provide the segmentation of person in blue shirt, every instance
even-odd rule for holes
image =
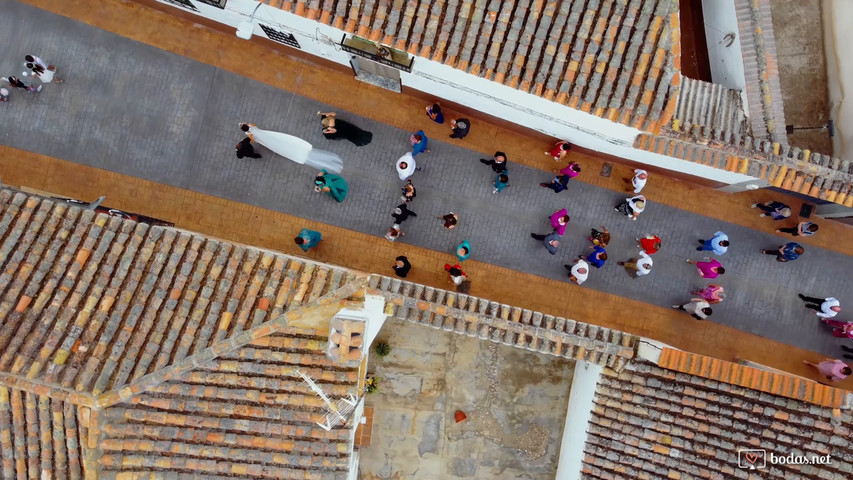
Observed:
[[[462,262],[469,258],[471,252],[471,248],[469,243],[467,240],[463,240],[457,247],[455,253],[459,261]]]
[[[418,131],[410,137],[412,145],[412,156],[414,157],[420,153],[429,152],[428,148],[428,139],[422,129]]]
[[[729,245],[728,235],[721,231],[717,231],[711,239],[705,240],[699,239],[699,241],[702,245],[696,248],[697,251],[711,251],[717,255],[722,255],[726,252]]]
[[[444,124],[444,118],[439,103],[435,103],[431,106],[426,106],[426,112],[430,119],[439,124]]]
[[[804,253],[804,248],[796,242],[789,242],[788,243],[780,247],[776,250],[770,250],[762,249],[761,253],[769,255],[776,255],[776,260],[779,262],[787,262],[795,260]]]
[[[494,185],[494,189],[492,193],[498,193],[502,191],[509,185],[508,182],[509,181],[508,174],[509,172],[506,170],[501,173],[497,175]]]
[[[593,251],[586,257],[586,261],[593,266],[597,268],[601,268],[605,263],[608,257],[605,249],[597,245],[595,245],[590,247]],[[582,254],[579,258],[583,258]]]
[[[320,232],[310,230],[303,228],[300,232],[298,236],[294,240],[295,242],[302,250],[307,252],[309,249],[319,244],[322,239],[322,236]]]

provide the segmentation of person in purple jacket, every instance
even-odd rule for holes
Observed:
[[[567,210],[564,208],[554,212],[549,218],[552,228],[557,231],[560,236],[564,235],[567,225],[570,220]]]

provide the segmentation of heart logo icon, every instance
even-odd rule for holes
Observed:
[[[746,453],[745,457],[747,461],[753,464],[759,459],[759,455],[756,453]]]

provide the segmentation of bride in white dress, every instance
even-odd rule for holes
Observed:
[[[264,146],[273,152],[299,164],[310,166],[316,169],[325,170],[331,173],[340,174],[343,168],[343,163],[341,157],[334,153],[313,148],[310,143],[300,138],[283,133],[259,129],[253,124],[240,123],[240,127],[252,141]]]

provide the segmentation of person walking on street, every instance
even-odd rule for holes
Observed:
[[[411,135],[410,140],[412,148],[411,156],[413,157],[420,153],[429,152],[428,147],[428,139],[423,130],[419,130],[419,131]]]
[[[587,280],[589,272],[589,265],[584,259],[578,259],[573,262],[573,264],[565,264],[564,266],[569,272],[569,280],[578,285],[582,285]]]
[[[461,284],[468,276],[461,268],[461,266],[457,264],[452,266],[449,264],[445,264],[445,270],[447,271],[451,281],[457,286]]]
[[[396,276],[401,278],[405,278],[411,269],[411,265],[406,256],[402,255],[397,257],[396,258],[393,267]]]
[[[651,255],[657,252],[661,247],[661,239],[656,235],[645,235],[644,237],[637,239],[638,243],[638,247],[640,248],[648,254]]]
[[[504,170],[503,172],[497,175],[494,185],[493,194],[502,192],[508,185],[509,187],[508,180],[509,182],[508,174],[508,170]]]
[[[713,313],[709,303],[700,298],[694,298],[688,303],[680,305],[672,305],[673,309],[685,311],[697,320],[704,320]]]
[[[775,255],[778,262],[787,262],[795,260],[804,253],[804,248],[800,245],[794,242],[789,242],[786,244],[781,246],[776,250],[772,250],[760,249],[761,254]]]
[[[797,226],[788,228],[783,228],[775,230],[778,233],[787,233],[793,236],[812,236],[818,231],[819,227],[818,225],[812,222],[806,221],[802,221]]]
[[[638,196],[627,198],[621,203],[616,206],[614,210],[621,212],[632,220],[636,220],[640,213],[644,211],[646,200],[643,195],[638,195]]]
[[[5,88],[0,88],[0,102],[8,102],[9,100],[9,90]]]
[[[824,319],[829,319],[834,317],[841,311],[840,302],[833,297],[824,298],[812,297],[802,294],[798,294],[799,298],[806,302],[805,307],[817,311],[816,315]]]
[[[435,103],[432,105],[426,107],[426,113],[430,119],[439,124],[444,124],[444,119],[439,103]]]
[[[853,370],[842,361],[837,359],[827,359],[817,364],[804,360],[803,359],[803,364],[816,368],[823,378],[831,382],[835,382],[845,380],[849,375],[853,374]]]
[[[560,236],[564,235],[567,225],[570,220],[567,210],[564,208],[554,212],[549,218],[552,228],[557,231]]]
[[[455,253],[459,261],[459,262],[463,262],[469,258],[471,253],[471,247],[468,240],[463,240],[456,248]]]
[[[833,336],[841,338],[853,338],[853,322],[839,321],[840,320],[823,319],[822,321],[833,328],[832,332]]]
[[[591,229],[590,237],[588,239],[592,244],[597,246],[606,247],[610,241],[611,237],[609,232],[603,225],[598,227],[602,229],[600,231],[594,228]]]
[[[580,165],[576,162],[570,162],[567,166],[559,170],[555,170],[554,173],[558,173],[558,174],[567,176],[571,179],[576,177],[580,174],[581,170]]]
[[[450,138],[456,138],[461,139],[465,137],[469,132],[470,128],[470,124],[469,120],[464,118],[452,120],[450,123],[452,131]]]
[[[235,145],[237,159],[241,159],[245,157],[254,158],[263,158],[260,154],[256,153],[252,145],[252,138],[246,137]]]
[[[480,162],[487,165],[490,165],[494,172],[499,174],[505,172],[507,169],[507,158],[505,153],[500,151],[496,151],[492,159],[480,159]]]
[[[624,266],[631,276],[635,278],[649,274],[653,265],[653,261],[650,256],[643,251],[640,251],[638,257],[629,259],[628,261],[621,262],[617,262],[617,265]]]
[[[721,255],[725,254],[729,245],[728,235],[721,231],[717,231],[711,239],[705,240],[700,239],[698,240],[702,245],[696,248],[697,251],[711,251],[717,255]]]
[[[416,196],[416,189],[411,180],[412,179],[408,179],[406,184],[402,188],[402,192],[403,194],[400,200],[406,203],[410,203]]]
[[[398,175],[401,181],[406,181],[417,170],[422,170],[416,166],[415,160],[410,152],[408,152],[399,158],[395,165]]]
[[[15,76],[1,77],[0,81],[8,82],[9,85],[15,88],[23,89],[30,93],[40,92],[42,89],[42,85],[34,86],[36,85],[29,86]]]
[[[566,190],[568,184],[571,177],[567,175],[560,175],[554,177],[550,183],[540,183],[540,187],[553,189],[552,190],[556,193]]]
[[[401,236],[405,236],[405,233],[401,232],[400,225],[395,223],[390,227],[385,236],[386,239],[390,242],[394,242]]]
[[[751,208],[758,208],[764,212],[759,216],[764,217],[770,216],[773,220],[777,221],[786,219],[790,217],[792,213],[791,208],[787,205],[781,202],[775,201],[769,201],[771,202],[759,203],[755,203],[751,205]]]
[[[594,245],[590,247],[593,251],[586,257],[586,261],[593,266],[597,268],[601,268],[605,263],[608,257],[606,251],[603,247]],[[582,254],[579,258],[583,259]]]
[[[559,161],[567,155],[571,149],[571,144],[567,141],[559,141],[554,145],[550,151],[543,152],[547,155],[551,156],[555,161]]]
[[[458,215],[452,212],[442,216],[436,217],[439,219],[444,221],[443,227],[448,230],[456,227],[459,219]]]
[[[26,67],[34,71],[37,69],[47,74],[48,80],[42,80],[46,83],[53,81],[60,83],[64,81],[55,76],[56,71],[56,67],[49,64],[41,58],[35,55],[30,54],[25,56]]]
[[[407,204],[403,203],[396,207],[391,215],[394,219],[396,224],[400,224],[404,221],[411,216],[413,217],[417,217],[416,213],[408,209]]]
[[[634,176],[630,179],[626,179],[625,182],[631,184],[633,188],[633,192],[635,195],[640,193],[646,184],[648,176],[648,174],[645,170],[639,169],[634,169]]]
[[[700,261],[688,259],[687,258],[686,263],[692,264],[697,266],[699,276],[703,278],[712,279],[716,278],[720,275],[724,274],[725,270],[719,262],[715,259],[710,259],[710,261]]]
[[[721,285],[715,284],[708,284],[704,289],[691,291],[691,294],[701,296],[704,300],[710,304],[716,304],[721,302],[725,298],[725,294],[724,289]]]
[[[318,245],[322,239],[322,234],[319,232],[303,228],[298,235],[294,240],[297,245],[304,251],[306,252],[310,249]]]
[[[555,230],[548,234],[538,234],[532,233],[530,234],[531,238],[542,241],[545,247],[551,255],[555,255],[560,244],[560,234]]]

